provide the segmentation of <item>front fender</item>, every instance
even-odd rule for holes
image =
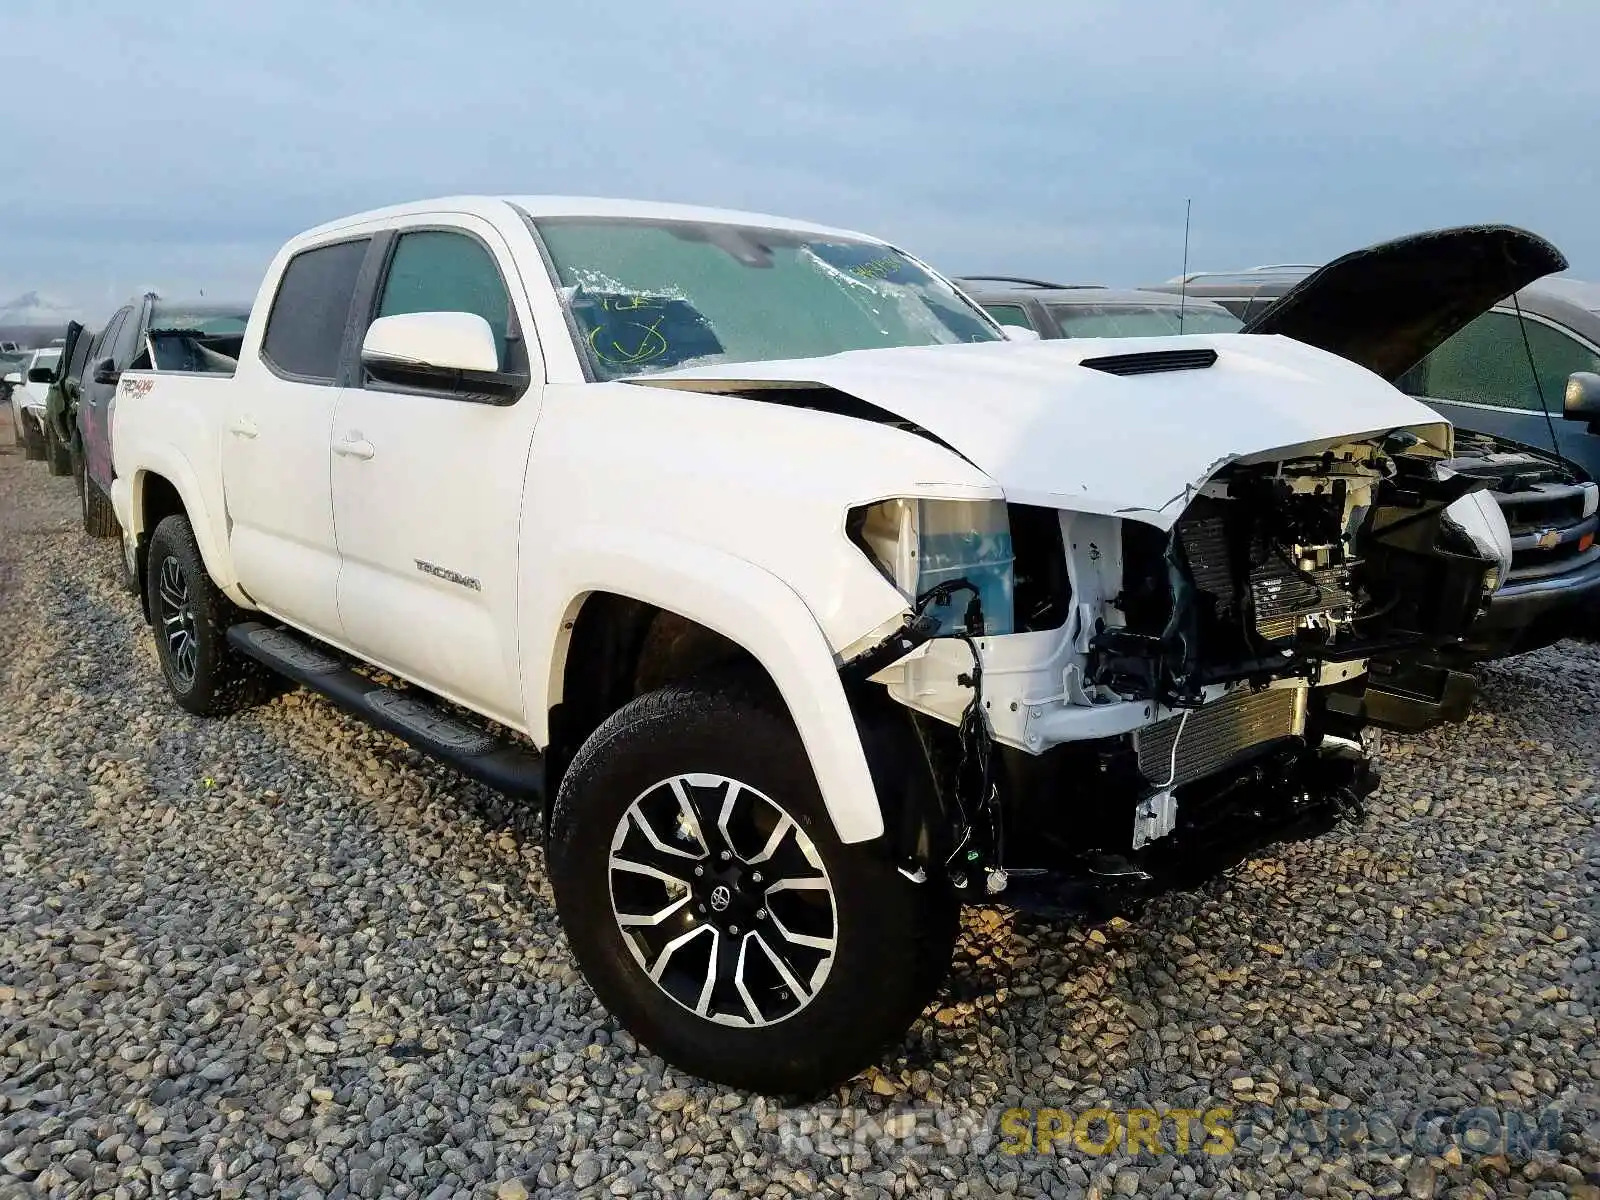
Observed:
[[[530,734],[540,746],[548,743],[548,711],[560,698],[571,626],[586,596],[596,591],[612,592],[671,611],[707,627],[737,643],[761,664],[775,683],[800,734],[824,802],[842,842],[863,842],[882,835],[884,822],[866,758],[832,650],[812,612],[791,587],[765,569],[713,548],[651,533],[589,528],[572,531],[553,555],[544,555],[524,572],[520,647]]]

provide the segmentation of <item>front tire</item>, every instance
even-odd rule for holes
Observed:
[[[173,515],[161,520],[150,540],[146,585],[151,625],[155,634],[157,654],[169,690],[181,708],[199,716],[218,716],[232,711],[239,705],[247,673],[243,661],[226,641],[226,630],[234,616],[234,607],[208,576],[187,516]]]
[[[910,882],[873,844],[841,844],[821,799],[803,746],[778,697],[742,676],[662,688],[636,699],[608,719],[580,748],[563,780],[552,815],[549,860],[557,908],[575,956],[600,1001],[643,1042],[669,1062],[708,1080],[774,1095],[813,1095],[859,1072],[904,1034],[931,998],[949,967],[958,918],[954,898],[934,884]]]

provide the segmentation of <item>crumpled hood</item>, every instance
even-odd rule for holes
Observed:
[[[821,358],[694,367],[631,379],[633,385],[778,398],[783,391],[827,388],[874,406],[939,438],[996,482],[1013,502],[1135,517],[1166,529],[1179,517],[1189,493],[1230,462],[1276,458],[1405,429],[1445,455],[1450,451],[1451,429],[1438,414],[1347,360],[1282,337],[1215,334],[1177,337],[1006,342],[857,351]],[[1080,365],[1086,359],[1204,349],[1216,351],[1215,364],[1202,368],[1122,375]]]

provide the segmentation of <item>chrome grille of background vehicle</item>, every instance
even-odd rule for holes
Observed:
[[[1500,491],[1496,497],[1506,518],[1509,529],[1513,536],[1552,527],[1560,528],[1582,521],[1586,497],[1582,486],[1547,482],[1540,483],[1521,491]]]
[[[1185,725],[1181,715],[1151,725],[1134,734],[1141,772],[1153,784],[1162,785],[1172,773],[1172,788],[1213,774],[1246,749],[1270,741],[1304,733],[1308,688],[1302,686],[1271,688],[1257,692],[1245,690],[1190,712]],[[1173,745],[1177,739],[1176,768],[1174,772]]]
[[[1543,482],[1517,491],[1500,491],[1495,494],[1512,536],[1512,581],[1532,580],[1577,569],[1600,554],[1594,549],[1600,522],[1593,516],[1583,517],[1588,498],[1585,486],[1554,482]]]

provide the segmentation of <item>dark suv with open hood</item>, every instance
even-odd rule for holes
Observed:
[[[1487,478],[1508,522],[1514,551],[1512,572],[1474,636],[1472,650],[1482,658],[1536,648],[1577,630],[1593,630],[1600,619],[1600,488],[1600,306],[1600,284],[1510,273],[1497,264],[1484,263],[1485,275],[1502,281],[1490,301],[1458,315],[1452,332],[1418,356],[1421,343],[1382,356],[1379,373],[1447,416],[1457,428],[1457,470]],[[1329,318],[1330,300],[1305,297],[1313,289],[1351,304],[1370,304],[1375,318],[1398,306],[1423,303],[1441,287],[1427,237],[1393,242],[1355,252],[1320,268],[1297,263],[1230,272],[1200,272],[1146,289],[1219,304],[1240,317],[1246,330],[1284,333],[1337,352],[1338,331],[1320,335],[1309,326]],[[1563,258],[1545,274],[1565,269]]]
[[[1511,302],[1495,303],[1507,286],[1527,297],[1532,280],[1565,268],[1565,260],[1550,244],[1520,230],[1500,229],[1486,244],[1506,249],[1507,259],[1460,260],[1458,248],[1482,230],[1447,230],[1404,238],[1350,254],[1324,267],[1265,267],[1223,276],[1197,275],[1151,288],[1122,290],[1009,276],[965,276],[958,282],[1003,325],[1028,328],[1043,338],[1149,335],[1237,330],[1291,336],[1350,358],[1426,398],[1432,393],[1411,383]],[[1553,642],[1574,628],[1580,602],[1600,596],[1600,548],[1593,547],[1599,490],[1583,468],[1543,448],[1480,429],[1472,409],[1440,403],[1439,408],[1457,424],[1454,470],[1484,479],[1511,532],[1514,558],[1507,580],[1462,646],[1374,670],[1375,677],[1388,671],[1397,695],[1416,701],[1416,723],[1464,714],[1473,688],[1457,667]],[[1447,272],[1439,264],[1454,250],[1457,259]]]

